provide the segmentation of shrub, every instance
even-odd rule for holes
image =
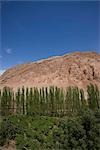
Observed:
[[[86,110],[88,111],[84,111],[81,116],[80,119],[81,119],[81,123],[85,131],[86,137],[85,141],[86,141],[87,150],[88,149],[92,149],[90,150],[94,149],[92,150],[96,149],[100,149],[100,143],[99,145],[100,141],[100,131],[99,126],[100,126],[97,122],[98,118],[95,117],[97,117],[96,114],[100,115],[99,114],[99,111],[95,112],[94,112],[90,110]]]
[[[66,120],[65,119],[60,122],[58,128],[53,131],[53,139],[55,144],[54,145],[55,148],[62,149],[75,149],[90,150],[99,150],[100,148],[100,132],[98,124],[96,123],[96,119],[94,113],[91,111],[87,110],[86,112],[81,112],[81,116],[78,116],[76,119],[75,117],[70,119],[70,118]]]
[[[16,136],[16,134],[20,132],[20,130],[8,119],[4,119],[2,123],[1,124],[0,137],[0,144],[1,146],[5,144],[6,142],[10,142],[8,141],[13,139],[14,140]]]

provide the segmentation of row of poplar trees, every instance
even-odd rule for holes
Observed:
[[[35,115],[33,114],[40,115],[49,115],[56,116],[65,115],[71,112],[77,112],[81,110],[82,109],[89,108],[94,110],[95,109],[99,109],[100,107],[100,92],[97,86],[91,84],[87,86],[87,97],[85,100],[84,92],[83,90],[78,88],[79,87],[69,87],[65,90],[62,89],[54,86],[47,88],[48,87],[37,89],[39,88],[24,88],[23,86],[21,90],[20,88],[16,91],[18,92],[13,92],[10,88],[6,87],[2,89],[4,90],[0,90],[0,114],[3,116],[14,114]]]

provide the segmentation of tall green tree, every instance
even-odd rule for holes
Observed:
[[[7,106],[8,102],[8,98],[7,87],[4,87],[3,90],[1,100],[1,115],[3,116],[7,116],[8,114],[8,104]]]
[[[48,116],[49,112],[49,94],[48,89],[49,88],[45,87],[45,104],[46,110],[45,112]]]
[[[55,91],[54,86],[51,86],[49,90],[49,105],[50,111],[50,115],[54,115],[55,109]]]
[[[40,99],[41,103],[40,101],[41,105],[42,115],[45,115],[46,111],[46,102],[45,95],[45,91],[44,87],[42,87],[40,93],[41,101]]]
[[[84,108],[82,109],[86,108],[86,100],[84,94],[84,90],[82,89],[80,89],[80,102],[81,108]]]
[[[66,91],[66,106],[67,112],[71,112],[73,107],[73,94],[72,87],[68,87]]]
[[[12,95],[13,91],[10,89],[8,89],[8,115],[12,114],[12,97],[13,99]]]
[[[2,95],[1,88],[0,90],[0,117],[1,115],[1,99]]]
[[[95,85],[95,89],[96,99],[97,107],[99,110],[100,106],[100,93],[99,89],[97,85]]]
[[[25,114],[25,91],[24,87],[22,87],[21,98],[21,102],[22,110],[22,114]]]
[[[34,104],[34,112],[35,114],[39,114],[39,92],[37,88],[35,86],[34,91],[34,93],[33,98],[34,102],[33,106]]]
[[[88,104],[90,109],[95,109],[99,108],[99,99],[100,99],[99,95],[99,91],[96,85],[91,84],[87,86],[88,100]]]
[[[12,92],[12,114],[15,114],[16,112],[16,103],[15,94],[16,93]]]
[[[26,112],[27,116],[29,113],[29,106],[30,108],[29,103],[29,90],[27,86],[26,91]]]
[[[34,114],[34,103],[33,94],[33,90],[34,89],[30,88],[29,97],[29,114],[32,115]]]
[[[19,114],[21,113],[21,92],[19,87],[16,93],[16,113]]]
[[[60,112],[60,88],[56,87],[55,88],[55,112],[57,116]]]
[[[64,94],[63,89],[60,89],[60,114],[63,115],[64,115]]]
[[[79,91],[78,87],[73,87],[72,90],[72,103],[73,101],[72,107],[73,111],[77,112],[78,111],[80,110],[80,98]]]

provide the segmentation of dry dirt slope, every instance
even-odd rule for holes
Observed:
[[[49,86],[54,85],[60,87],[64,87],[64,88],[68,86],[77,85],[78,87],[85,88],[90,82],[96,84],[100,87],[100,54],[98,54],[94,52],[75,52],[77,53],[73,53],[66,55],[56,57],[52,57],[48,59],[46,59],[39,61],[26,64],[19,65],[10,69],[9,69],[1,76],[0,77],[0,87],[8,86],[13,88],[15,89],[24,85],[24,86],[33,87],[38,87]]]

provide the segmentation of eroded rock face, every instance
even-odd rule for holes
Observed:
[[[94,52],[87,52],[83,53],[81,52],[78,52],[74,53],[62,56],[56,57],[51,58],[40,61],[34,63],[34,62],[26,64],[19,65],[10,69],[7,70],[0,78],[0,87],[8,86],[13,88],[16,89],[19,87],[25,86],[32,87],[37,87],[50,86],[52,85],[65,88],[68,86],[77,86],[80,88],[86,88],[87,84],[91,83],[96,84],[100,87],[100,54],[98,54]]]

